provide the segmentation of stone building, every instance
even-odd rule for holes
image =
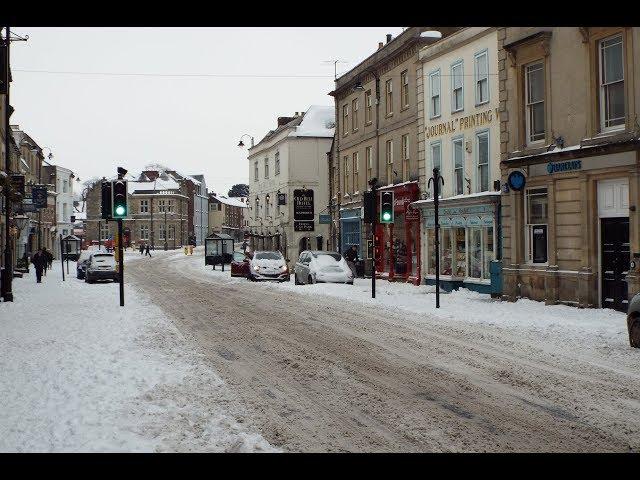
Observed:
[[[466,27],[435,43],[420,50],[419,57],[422,67],[422,76],[418,83],[418,144],[419,186],[427,198],[412,204],[421,211],[423,236],[421,252],[422,276],[427,284],[435,284],[436,262],[433,184],[428,185],[437,167],[444,183],[440,185],[439,223],[440,227],[440,283],[446,290],[462,287],[486,293],[490,292],[490,262],[498,256],[500,191],[500,125],[498,115],[498,81],[497,32],[495,27]]]
[[[501,172],[502,179],[503,297],[512,300],[523,297],[584,307],[606,307],[626,311],[628,298],[640,290],[640,225],[637,209],[640,198],[639,168],[640,130],[637,118],[640,108],[640,27],[509,27],[498,29]]]
[[[210,233],[223,233],[232,236],[235,242],[241,242],[244,237],[244,228],[245,210],[247,210],[247,205],[243,200],[236,198],[231,198],[213,193],[209,193],[209,223]]]
[[[308,249],[325,249],[328,236],[328,225],[319,223],[319,214],[327,211],[328,191],[327,153],[330,148],[334,132],[334,108],[325,106],[311,106],[306,112],[289,117],[278,117],[276,129],[269,132],[256,144],[250,148],[248,157],[250,185],[248,201],[248,217],[251,250],[280,250],[289,262],[296,262],[301,251]],[[294,219],[296,201],[298,202],[300,218]]]
[[[53,165],[48,164],[42,166],[42,183],[46,184],[49,192],[55,193],[55,219],[53,224],[54,230],[49,229],[55,238],[53,240],[52,251],[57,259],[60,255],[59,234],[63,237],[74,234],[74,225],[71,221],[71,216],[74,215],[74,190],[75,176],[71,170],[57,165]]]
[[[417,79],[422,76],[418,56],[419,48],[435,40],[421,35],[429,27],[410,27],[395,38],[388,34],[385,45],[381,41],[375,52],[336,80],[335,90],[328,94],[334,97],[336,122],[335,139],[329,160],[330,180],[331,248],[344,253],[352,244],[358,248],[361,259],[366,253],[366,240],[371,238],[370,226],[362,222],[363,193],[369,189],[369,181],[376,177],[382,190],[393,190],[396,198],[394,225],[379,225],[376,234],[383,246],[375,268],[384,278],[418,281],[420,230],[418,218],[412,214],[405,218],[408,203],[419,199],[420,195],[416,128],[418,116]],[[445,37],[457,27],[447,27],[440,32]]]

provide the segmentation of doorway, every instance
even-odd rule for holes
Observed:
[[[628,273],[628,268],[630,260],[629,223],[629,217],[616,217],[612,218],[601,218],[601,233],[601,304],[603,308],[611,308],[626,313],[628,305],[628,288],[625,278]]]

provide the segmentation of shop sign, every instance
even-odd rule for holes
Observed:
[[[427,139],[441,135],[452,134],[456,132],[470,129],[475,127],[488,125],[498,118],[498,109],[494,108],[478,113],[462,117],[457,117],[449,121],[425,126],[425,137]]]
[[[300,231],[305,232],[310,231],[314,231],[314,222],[312,221],[294,221],[294,231]]]
[[[452,220],[451,225],[457,227],[464,227],[466,223],[464,217],[453,217]]]
[[[44,186],[33,186],[32,189],[32,196],[33,202],[37,208],[47,208],[47,188]]]
[[[319,217],[319,224],[331,224],[331,215],[329,214],[320,214]]]
[[[467,218],[467,225],[470,226],[479,226],[482,224],[481,219],[481,217],[477,216],[471,216]]]
[[[313,221],[314,217],[314,194],[313,190],[305,189],[307,190],[297,189],[294,192],[294,220],[309,220]],[[298,231],[304,231],[303,229]]]
[[[440,217],[439,220],[440,225],[445,226],[450,226],[451,224],[451,218],[447,217]]]
[[[573,161],[557,162],[551,162],[547,164],[547,173],[550,174],[561,172],[580,170],[582,169],[582,164],[581,160],[571,160]]]
[[[286,193],[278,193],[277,200],[277,205],[286,205]]]
[[[524,174],[519,170],[515,170],[510,173],[508,177],[507,182],[510,188],[515,191],[520,191],[524,189],[526,182],[526,178]]]
[[[407,204],[407,208],[405,214],[405,220],[410,221],[415,221],[419,220],[420,216],[419,210]]]

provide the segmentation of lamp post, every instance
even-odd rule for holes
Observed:
[[[428,182],[428,186],[433,184],[434,204],[435,239],[436,287],[436,308],[440,308],[439,297],[439,290],[440,256],[439,233],[440,229],[438,212],[439,204],[439,198],[440,184],[444,185],[444,181],[442,177],[439,173],[439,169],[437,167],[433,169],[433,175]]]
[[[250,138],[251,143],[251,147],[249,148],[253,148],[254,146],[254,137],[248,134],[243,134],[240,138],[240,140],[237,146],[241,148],[245,146],[243,142],[242,143],[242,138],[246,137],[245,136]]]

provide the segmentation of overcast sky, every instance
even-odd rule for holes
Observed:
[[[247,132],[257,141],[276,125],[276,116],[289,116],[312,105],[333,105],[332,98],[326,94],[333,89],[334,65],[324,61],[339,59],[348,63],[338,63],[338,73],[346,71],[375,51],[387,32],[398,36],[402,27],[332,28],[38,28],[20,27],[11,29],[21,35],[29,35],[29,41],[12,43],[11,64],[12,68],[11,103],[15,109],[10,123],[18,124],[43,147],[50,147],[54,154],[53,162],[72,169],[81,180],[112,175],[119,164],[135,173],[150,163],[162,163],[186,174],[204,174],[210,191],[225,193],[233,183],[248,183],[247,152],[237,147],[239,136]],[[25,72],[20,70],[117,73],[240,75],[236,78],[70,74]],[[259,78],[283,74],[286,78]],[[321,78],[300,78],[306,75]]]

